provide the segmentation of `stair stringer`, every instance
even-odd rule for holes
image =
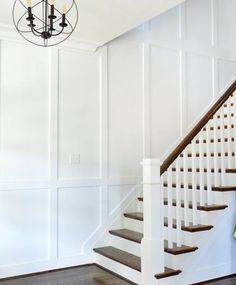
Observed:
[[[195,244],[199,247],[198,251],[184,258],[181,265],[178,259],[178,266],[183,272],[173,284],[178,285],[188,285],[229,275],[236,273],[236,242],[233,238],[233,233],[236,223],[236,193],[233,192],[229,193],[223,193],[224,197],[223,199],[229,207],[219,215],[215,215],[214,222],[211,218],[211,222],[215,227],[207,233],[200,233],[199,238],[195,239]]]
[[[107,214],[108,216],[106,223],[104,223],[104,225],[94,237],[95,237],[93,241],[86,245],[92,251],[93,248],[98,247],[106,246],[111,243],[110,242],[110,237],[109,230],[110,230],[122,227],[124,222],[124,218],[123,213],[127,211],[128,210],[132,210],[134,206],[136,203],[137,198],[142,192],[142,191],[141,178],[135,185],[131,185],[131,189],[129,192],[120,203],[112,213],[111,215]],[[95,256],[95,254],[93,254],[94,258],[93,257],[94,261],[96,261]]]

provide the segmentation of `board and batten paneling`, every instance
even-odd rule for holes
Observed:
[[[138,116],[142,109],[142,96],[135,95],[133,87],[137,76],[130,85],[130,92],[124,93],[121,88],[117,93],[114,88],[108,93],[108,63],[106,46],[95,53],[76,50],[71,48],[61,48],[43,49],[20,42],[5,40],[1,40],[0,49],[1,54],[0,93],[0,227],[3,234],[0,239],[0,278],[77,265],[93,262],[92,250],[97,240],[106,230],[108,225],[123,211],[119,209],[125,206],[139,178],[139,162],[142,156],[142,129],[139,125],[143,118]],[[109,150],[116,147],[118,138],[112,139],[117,134],[120,138],[120,150],[112,152],[112,166],[116,171],[115,178],[109,176]],[[118,118],[119,112],[113,118],[123,123],[124,128],[119,128],[118,124],[110,123],[109,108],[114,115],[117,109],[121,112],[126,107],[126,116]],[[127,137],[125,144],[130,138],[134,141],[128,146],[125,156],[130,166],[126,169],[124,161],[118,158],[123,155],[122,138]],[[138,52],[130,63],[135,62],[142,55]],[[129,107],[136,98],[131,95],[139,98],[129,111]],[[112,110],[109,104],[109,95],[113,101]],[[138,74],[142,74],[142,69],[137,65]],[[118,74],[111,72],[111,77],[115,78]],[[129,118],[129,123],[125,128],[125,121]],[[116,65],[117,59],[114,55],[113,61]],[[133,69],[129,73],[131,78]]]
[[[140,161],[142,157],[161,158],[175,145],[180,137],[186,132],[232,80],[236,73],[235,28],[235,0],[190,0],[176,7],[103,47],[93,54],[66,47],[42,49],[31,46],[19,41],[1,39],[0,50],[0,216],[1,235],[0,240],[0,278],[63,267],[93,262],[92,249],[96,243],[105,243],[107,236],[102,234],[108,230],[111,223],[121,217],[124,209],[135,196],[141,173]]]

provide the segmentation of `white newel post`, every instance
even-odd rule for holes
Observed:
[[[164,272],[164,234],[163,205],[163,196],[161,184],[160,169],[160,160],[156,159],[144,159],[141,164],[143,167],[143,204],[144,226],[144,236],[141,244],[142,276],[142,285],[152,285],[157,284],[157,280],[154,276],[158,273]]]

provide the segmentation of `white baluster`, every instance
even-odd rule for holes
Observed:
[[[168,186],[167,190],[168,188],[168,246],[169,248],[173,248],[173,205],[172,207],[173,197],[172,178],[172,167],[171,165],[168,169],[167,174]]]
[[[203,145],[203,137],[202,130],[199,134],[199,169],[200,187],[200,205],[203,206],[204,204],[204,162]]]
[[[236,154],[236,92],[234,92],[233,97],[233,101],[232,112],[234,116],[233,115],[234,129],[234,133],[233,131],[234,135],[233,137],[234,139],[234,153]],[[236,169],[236,155],[234,157],[234,166]]]
[[[197,196],[196,187],[197,183],[195,182],[197,181],[196,176],[197,173],[196,168],[196,155],[195,146],[196,148],[195,140],[193,140],[191,144],[192,160],[192,214],[192,219],[193,225],[196,225],[197,215],[197,201],[196,194]]]
[[[220,159],[221,165],[221,184],[222,186],[225,185],[225,146],[224,129],[224,108],[223,106],[220,110],[220,143],[220,151],[221,155]]]
[[[219,113],[216,113],[216,114],[213,119],[213,124],[214,130],[213,134],[214,154],[214,184],[215,186],[219,186],[219,165],[218,148],[218,135],[217,137],[218,132],[217,119]]]
[[[184,192],[184,222],[185,226],[189,226],[189,197],[188,180],[188,167],[187,163],[188,157],[187,148],[185,148],[185,150],[183,152],[183,168]]]
[[[232,98],[231,96],[228,100],[227,105],[227,140],[228,140],[227,144],[228,148],[227,146],[228,156],[227,163],[226,167],[228,168],[232,168],[232,156],[231,139],[231,98]]]
[[[207,173],[207,201],[208,205],[211,205],[212,203],[212,189],[211,172],[211,160],[210,143],[210,132],[211,126],[210,122],[211,122],[210,120],[206,126],[206,151]]]
[[[142,163],[143,167],[143,195],[144,199],[143,203],[144,223],[144,236],[141,243],[142,277],[142,284],[156,285],[156,280],[154,276],[157,272],[164,272],[164,236],[163,213],[164,206],[163,203],[163,189],[161,184],[160,169],[160,160],[156,159],[144,159]]]
[[[179,158],[177,158],[176,163],[176,223],[177,241],[177,246],[182,246],[181,239],[181,194],[180,177],[180,172],[181,174],[180,167],[180,162]]]

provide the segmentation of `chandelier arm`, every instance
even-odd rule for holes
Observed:
[[[54,24],[58,22],[62,19],[62,16],[58,18],[53,22]]]
[[[39,31],[43,29],[44,29],[44,25],[43,27],[35,29],[34,27],[35,32],[36,31]],[[46,26],[49,27],[49,26],[50,25]]]
[[[31,26],[31,30],[34,35],[38,37],[41,37],[41,33],[36,30],[32,27]]]
[[[62,34],[62,33],[64,29],[64,27],[62,27],[61,31],[55,30],[59,33],[55,34],[52,34],[53,37],[58,36],[61,34]]]
[[[63,27],[61,31],[55,30],[59,33],[57,34],[51,35],[53,36],[57,36],[61,34],[71,34],[73,31],[73,27],[69,20],[67,18],[66,21],[69,25],[71,29],[71,31],[67,33],[63,33],[65,27]]]

